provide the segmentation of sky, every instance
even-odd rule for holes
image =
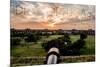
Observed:
[[[93,5],[86,5],[74,4],[70,4],[64,3],[66,4],[58,3],[52,3],[42,2],[26,1],[15,0],[11,0],[10,11],[11,16],[10,14],[11,22],[11,28],[22,29],[30,28],[31,29],[60,29],[69,30],[73,29],[84,30],[93,29],[94,31],[95,27],[95,6]]]

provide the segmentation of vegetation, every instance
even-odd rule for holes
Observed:
[[[32,34],[28,34],[25,40],[27,42],[35,42],[40,39],[40,36],[38,35]]]
[[[79,35],[71,35],[65,34],[61,35],[63,34],[58,35],[54,34],[53,35],[47,34],[49,35],[38,33],[39,34],[33,33],[26,33],[28,34],[32,34],[30,35],[29,36],[25,34],[22,38],[22,36],[11,36],[11,66],[13,67],[21,65],[21,66],[24,65],[30,65],[43,64],[44,60],[48,50],[52,47],[54,47],[54,46],[59,48],[60,50],[60,54],[64,56],[62,57],[61,55],[61,61],[62,59],[61,63],[77,62],[92,61],[96,60],[95,59],[95,36],[93,35],[87,35],[87,39],[86,37],[84,34],[81,34],[82,36],[84,35],[84,37],[82,37]],[[84,57],[79,56],[75,57],[76,56],[68,56],[69,55],[81,55]],[[29,39],[29,41],[26,40]],[[67,55],[67,59],[66,56],[66,54]],[[84,39],[85,37],[86,39]],[[82,45],[83,43],[83,47]],[[82,49],[79,49],[80,48]],[[74,51],[75,50],[77,51]],[[83,56],[84,55],[86,56]]]
[[[39,64],[38,65],[42,64],[40,65],[44,64],[45,57],[43,56],[37,56],[33,57],[11,57],[12,63],[11,61],[12,67],[23,66],[25,66],[30,65],[28,66],[33,65]],[[61,56],[61,60],[60,64],[65,63],[70,63],[83,62],[91,62],[95,61],[95,55],[82,55],[78,56]]]
[[[41,44],[44,42],[49,41],[53,39],[55,39],[59,37],[62,37],[62,35],[52,35],[48,38],[44,36],[41,37],[40,40],[39,40],[36,42],[27,42],[24,40],[25,41],[21,40],[20,43],[20,44],[15,47],[11,48],[11,56],[15,56],[13,57],[20,56],[24,56],[22,57],[27,56],[27,57],[30,56],[45,56],[46,54],[45,50],[42,48]]]
[[[20,40],[21,42],[20,38],[11,38],[10,40],[11,44],[11,48],[15,47],[16,46],[20,45]]]
[[[21,36],[16,35],[15,37],[15,35],[11,36],[11,56],[45,56],[48,50],[52,47],[56,47],[60,49],[61,56],[62,55],[85,55],[90,54],[88,55],[95,54],[95,36],[91,35],[85,36],[87,35],[81,34],[83,36],[75,35],[70,35],[66,34],[60,35],[62,34],[58,35],[56,35],[52,34],[54,35],[49,34],[45,33],[47,34],[41,34],[41,31],[39,34],[39,31],[37,35],[37,33],[25,33],[27,34],[22,33],[20,33],[25,35],[23,37]],[[85,38],[87,39],[84,39]]]

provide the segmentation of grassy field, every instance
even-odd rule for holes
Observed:
[[[18,56],[26,57],[39,56],[45,56],[46,54],[46,53],[42,47],[41,44],[43,41],[47,41],[58,38],[58,37],[62,37],[62,35],[50,35],[52,36],[47,37],[49,38],[43,37],[36,43],[33,42],[29,43],[28,43],[24,41],[23,41],[20,43],[24,45],[22,46],[17,46],[16,48],[12,48],[11,51],[11,56],[15,56],[13,57]],[[90,34],[86,40],[86,44],[82,50],[81,48],[81,54],[84,55],[91,55],[95,54],[95,36],[92,36]],[[72,43],[73,42],[77,40],[79,37],[79,35],[72,35],[70,36],[71,38]]]
[[[41,44],[43,41],[49,41],[53,39],[55,39],[59,37],[62,37],[62,35],[54,35],[50,36],[48,38],[44,37],[43,37],[36,43],[31,42],[33,43],[28,43],[24,42],[22,44],[26,45],[24,46],[18,46],[15,48],[11,49],[11,56],[15,56],[13,57],[18,56],[22,56],[26,57],[31,56],[45,56],[46,54],[46,53],[42,47]]]

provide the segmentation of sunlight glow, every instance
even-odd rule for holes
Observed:
[[[55,25],[55,23],[50,23],[48,26],[53,28]]]

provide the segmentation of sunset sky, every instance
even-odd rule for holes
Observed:
[[[69,4],[53,3],[40,2],[28,1],[23,1],[15,0],[11,0],[11,6],[10,4],[11,8],[11,28],[22,29],[30,28],[33,29],[62,29],[66,30],[75,29],[84,30],[91,29],[95,29],[95,6],[93,5],[85,5],[73,4]]]

